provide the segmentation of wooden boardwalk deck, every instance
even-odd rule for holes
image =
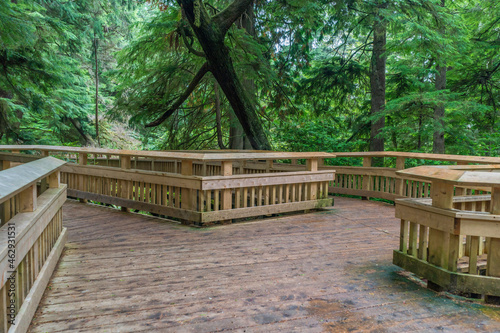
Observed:
[[[423,288],[401,276],[401,270],[392,264],[392,250],[398,247],[399,223],[395,218],[393,205],[336,197],[334,209],[324,211],[206,229],[192,229],[159,219],[68,201],[64,208],[64,223],[69,229],[68,243],[30,328],[31,332],[256,332],[339,332],[350,331],[399,332],[429,331],[444,332],[487,332],[500,331],[500,310],[449,298]]]

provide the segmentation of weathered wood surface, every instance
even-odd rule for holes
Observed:
[[[318,158],[334,158],[335,154],[320,152],[284,152],[262,151],[227,151],[223,150],[201,151],[154,151],[128,150],[93,148],[81,147],[59,146],[29,145],[0,145],[0,150],[38,150],[44,152],[53,152],[76,153],[83,155],[90,154],[96,154],[122,156],[126,155],[156,158],[172,158],[182,160],[203,161],[220,161],[225,160],[229,161],[238,160],[247,160],[249,159],[262,160],[288,159],[293,158],[299,159]]]
[[[496,164],[500,164],[500,158],[496,157],[480,156],[459,155],[443,154],[417,153],[400,152],[388,151],[382,152],[335,152],[336,157],[361,157],[365,158],[376,157],[385,157],[415,159],[429,160],[444,161],[448,161],[460,163],[480,163],[485,164],[489,163]]]
[[[69,201],[65,206],[65,224],[69,231],[68,247],[53,276],[31,327],[31,332],[271,332],[331,332],[364,331],[403,332],[412,331],[446,331],[453,332],[500,331],[500,309],[483,307],[449,299],[409,281],[392,262],[392,250],[399,245],[399,220],[394,218],[394,208],[387,204],[336,197],[335,209],[304,215],[297,215],[207,229],[192,229],[158,219]]]
[[[20,165],[14,168],[3,170],[0,176],[0,203],[33,185],[33,183],[42,179],[55,172],[60,167],[66,163],[66,162],[50,157],[45,158],[33,161],[27,164]]]

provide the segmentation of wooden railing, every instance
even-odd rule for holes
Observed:
[[[323,153],[296,153],[223,151],[213,152],[146,152],[46,146],[0,146],[1,150],[10,150],[14,153],[0,154],[0,159],[8,163],[22,163],[35,158],[18,153],[14,150],[38,150],[40,156],[54,155],[72,161],[62,168],[62,181],[68,184],[68,194],[77,198],[139,210],[176,218],[188,224],[209,225],[216,222],[227,223],[235,219],[311,209],[331,205],[332,199],[328,198],[328,193],[345,194],[396,200],[396,216],[401,219],[401,237],[400,248],[394,252],[394,263],[427,279],[430,287],[464,293],[486,295],[489,302],[495,301],[500,294],[500,230],[497,225],[500,220],[500,158],[387,152],[353,153],[336,153],[338,157],[363,158],[362,166],[327,166],[322,159],[335,159],[335,155]],[[454,166],[427,166],[405,169],[408,159],[452,162]],[[372,167],[372,158],[395,158],[394,168]]]
[[[26,332],[66,242],[66,229],[62,227],[62,206],[66,199],[66,185],[60,184],[60,168],[66,163],[57,159],[49,157],[27,162],[32,158],[18,156],[16,160],[27,164],[13,166],[13,156],[8,156],[3,159],[2,168],[0,172],[0,216],[1,220],[0,239],[0,332]]]
[[[399,250],[394,251],[393,263],[426,279],[430,288],[458,293],[465,293],[473,296],[484,295],[487,302],[499,304],[500,297],[500,165],[485,166],[433,167],[426,166],[418,167],[397,172],[402,176],[432,182],[431,197],[423,199],[401,199],[396,201],[396,217],[401,218],[401,236]],[[463,188],[475,188],[490,189],[491,195],[465,195]]]
[[[328,185],[334,178],[334,170],[318,170],[319,158],[333,158],[335,155],[324,153],[294,153],[246,151],[157,152],[112,150],[65,147],[29,146],[0,146],[0,149],[21,150],[39,150],[41,155],[53,155],[64,158],[61,153],[66,154],[65,158],[79,163],[68,163],[62,169],[61,180],[68,185],[68,196],[91,201],[119,206],[126,210],[131,209],[148,212],[171,218],[177,218],[187,225],[206,226],[217,222],[225,224],[235,220],[259,216],[314,209],[332,205],[332,199],[328,197]],[[306,161],[305,165],[274,163],[284,159],[302,159]],[[0,158],[15,160],[15,156],[20,154],[0,154]]]
[[[416,153],[390,152],[358,152],[348,153],[340,152],[335,154],[337,158],[344,158],[363,159],[362,166],[357,167],[349,166],[332,166],[320,165],[321,170],[335,169],[335,180],[329,185],[329,193],[352,195],[385,199],[394,201],[399,198],[426,198],[430,196],[432,183],[431,179],[424,180],[414,178],[406,174],[398,174],[397,171],[405,169],[406,160],[440,161],[448,162],[462,166],[470,163],[477,164],[500,164],[500,158],[492,157],[469,156]],[[395,159],[393,168],[373,167],[372,162],[374,158]],[[489,193],[487,188],[456,187],[461,191],[464,191],[472,195],[479,195]]]

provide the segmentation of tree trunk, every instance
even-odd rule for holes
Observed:
[[[433,145],[433,153],[438,154],[444,154],[445,150],[444,133],[444,122],[445,108],[444,103],[438,103],[434,109],[434,122]],[[439,57],[437,60],[438,64],[436,68],[437,71],[435,79],[435,87],[436,91],[438,91],[446,89],[446,71],[447,73],[446,63],[440,63]],[[445,30],[443,25],[439,30],[444,34]],[[441,0],[441,6],[444,7],[445,5],[445,0]]]
[[[385,90],[386,80],[385,76],[386,66],[386,57],[385,53],[386,49],[386,24],[383,17],[380,13],[381,9],[387,8],[387,4],[382,0],[379,2],[375,10],[375,14],[373,30],[374,35],[373,42],[373,48],[371,60],[370,85],[371,87],[371,115],[375,117],[379,116],[378,119],[372,120],[371,126],[370,143],[370,151],[384,151],[384,138],[378,137],[385,125],[385,117],[380,115],[384,108],[385,102]]]
[[[434,122],[433,145],[433,153],[438,154],[444,154],[445,150],[444,133],[444,120],[445,110],[444,103],[438,103],[434,109]],[[446,89],[446,66],[445,64],[442,66],[437,66],[437,72],[435,80],[435,88],[437,91]]]
[[[95,35],[95,32],[94,35],[94,40],[95,62],[95,83],[96,81],[95,90],[95,120],[96,140],[99,147],[100,145],[99,131],[98,112],[99,108],[98,97],[99,82],[98,73],[98,40]]]
[[[202,1],[198,0],[178,0],[179,5],[183,8],[185,14],[202,47],[206,57],[209,69],[215,77],[229,102],[251,144],[254,149],[270,150],[270,145],[265,134],[263,127],[252,102],[247,94],[236,73],[230,56],[228,47],[224,44],[224,37],[228,29],[233,23],[252,2],[248,0],[236,0],[222,12],[212,18],[207,13]],[[197,3],[195,11],[194,5],[195,1]]]
[[[86,146],[92,145],[95,143],[90,136],[87,135],[81,125],[80,121],[77,119],[71,118],[67,118],[78,132],[83,140],[84,141],[82,143]]]
[[[230,132],[229,145],[230,149],[241,150],[245,149],[244,148],[244,138],[245,134],[242,127],[232,109],[230,113],[229,111],[229,116]]]
[[[217,82],[215,82],[214,85],[215,104],[216,118],[216,124],[217,138],[218,144],[220,149],[226,149],[226,148],[223,142],[222,128],[221,121],[221,109],[219,91]]]
[[[232,111],[230,114],[230,148],[238,150],[252,149],[250,142],[245,134],[241,125]],[[243,15],[239,18],[238,26],[246,31],[250,36],[255,37],[255,26],[254,5],[252,2]],[[255,95],[255,84],[253,80],[248,79],[244,78],[242,82],[244,88],[251,99],[254,99]]]

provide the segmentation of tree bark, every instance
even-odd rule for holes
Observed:
[[[81,125],[80,121],[78,119],[70,118],[69,117],[67,118],[78,132],[83,140],[83,142],[85,146],[92,145],[94,144],[94,142],[92,138],[86,134],[84,130]]]
[[[444,124],[445,108],[444,103],[438,103],[434,109],[434,122],[433,145],[433,153],[438,154],[444,154],[445,150],[444,131]],[[437,72],[435,78],[435,87],[436,91],[438,91],[446,89],[446,74],[447,72],[446,63],[439,63],[441,59],[437,59],[438,64],[436,68]],[[443,35],[445,31],[444,26],[441,26],[440,30]],[[444,7],[445,5],[445,0],[441,0],[441,6]]]
[[[375,9],[375,13],[373,31],[374,35],[373,42],[373,48],[371,60],[370,85],[371,87],[371,113],[372,117],[378,117],[378,119],[372,120],[371,124],[370,143],[370,151],[384,151],[384,138],[378,137],[385,125],[385,117],[380,115],[384,108],[385,102],[385,95],[386,77],[385,73],[386,69],[386,57],[385,53],[386,49],[386,23],[383,16],[379,13],[381,9],[387,8],[387,5],[384,0],[379,0],[377,7]]]
[[[252,0],[237,0],[232,3],[224,10],[212,18],[208,14],[201,0],[177,0],[203,49],[207,59],[208,67],[218,82],[221,88],[225,94],[253,148],[261,150],[270,150],[270,145],[265,134],[264,130],[253,104],[244,89],[235,71],[228,47],[224,44],[224,37],[227,31],[230,27],[242,14],[252,2]]]
[[[241,125],[235,116],[234,112],[229,112],[230,123],[230,140],[229,145],[231,149],[239,150],[252,149],[252,146],[245,133]],[[254,6],[252,2],[243,15],[239,19],[237,24],[239,28],[244,29],[247,33],[253,37],[255,37]],[[255,95],[255,84],[253,80],[247,79],[243,79],[242,82],[245,90],[251,99],[253,99]]]
[[[438,154],[444,154],[445,150],[444,133],[444,122],[445,108],[444,103],[438,103],[434,109],[434,122],[433,145],[433,153]],[[437,71],[435,79],[435,88],[437,91],[446,89],[446,66],[445,64],[442,66],[437,66]]]
[[[94,40],[95,62],[95,83],[96,81],[95,90],[95,122],[96,138],[98,146],[100,146],[99,129],[98,112],[99,108],[98,97],[99,82],[98,73],[98,40],[96,36],[94,31]]]
[[[221,110],[219,93],[218,84],[219,83],[215,82],[214,85],[215,104],[216,118],[216,124],[217,138],[218,144],[220,149],[227,149],[225,146],[223,142],[222,130],[221,121]]]

